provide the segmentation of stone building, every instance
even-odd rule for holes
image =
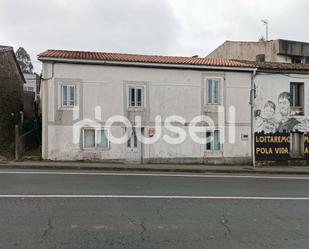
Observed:
[[[0,46],[0,132],[0,153],[12,152],[14,149],[15,129],[15,125],[20,123],[21,119],[21,114],[23,110],[23,85],[25,82],[25,80],[16,59],[14,51],[12,47],[4,46]]]
[[[220,58],[240,60],[256,61],[257,60],[269,62],[291,63],[295,64],[304,63],[309,63],[309,43],[303,42],[293,41],[281,39],[265,41],[252,42],[248,41],[227,41],[210,53],[207,57],[212,58]]]

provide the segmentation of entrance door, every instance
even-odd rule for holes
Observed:
[[[127,143],[127,160],[131,162],[141,163],[141,143],[137,138],[136,133],[136,129],[139,129],[134,127],[133,127],[131,131],[131,133],[129,139]]]

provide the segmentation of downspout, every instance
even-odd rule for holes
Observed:
[[[254,168],[256,166],[255,157],[255,132],[254,127],[255,129],[254,119],[255,101],[255,81],[257,69],[254,69],[252,74],[251,77],[251,88],[250,95],[251,115],[251,146],[252,164]]]
[[[41,105],[42,125],[42,158],[47,159],[48,157],[48,135],[46,134],[48,127],[48,95],[47,93],[48,89],[46,86],[46,82],[54,78],[54,66],[55,62],[52,62],[52,69],[51,76],[46,75],[47,77],[48,78],[44,78],[45,75],[41,74],[40,79],[41,86],[40,87],[40,96]],[[43,62],[42,71],[44,70],[44,64]]]

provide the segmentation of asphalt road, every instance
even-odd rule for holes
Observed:
[[[11,171],[0,171],[0,248],[36,248],[125,248],[129,249],[146,248],[252,248],[261,249],[265,248],[296,249],[309,248],[309,177],[281,176],[259,176],[189,175],[157,175],[115,173],[97,173],[58,171],[23,172]]]

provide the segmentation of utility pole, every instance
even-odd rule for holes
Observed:
[[[267,19],[262,19],[261,22],[265,25],[266,29],[266,41],[268,41],[268,25],[269,23]]]

